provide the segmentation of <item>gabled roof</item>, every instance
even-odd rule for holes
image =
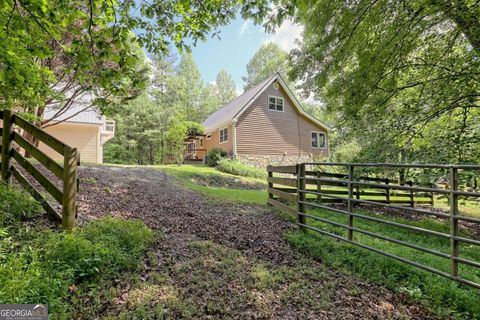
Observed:
[[[230,122],[238,119],[238,118],[258,97],[266,89],[275,81],[278,81],[289,97],[300,114],[303,115],[318,125],[328,130],[331,130],[327,125],[305,112],[296,98],[280,75],[277,73],[259,84],[246,91],[241,95],[212,114],[207,119],[203,124],[207,132],[220,128],[226,125]]]

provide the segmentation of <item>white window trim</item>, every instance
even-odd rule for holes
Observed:
[[[212,138],[212,134],[207,134],[206,137],[207,140],[210,140]]]
[[[326,149],[327,147],[327,136],[325,132],[317,131],[311,131],[310,134],[310,147],[316,149]],[[320,146],[316,147],[312,146],[312,133],[318,134],[317,135],[317,140],[319,143],[319,138],[318,140],[319,135],[323,135],[325,138],[325,142],[323,147]]]
[[[285,108],[285,100],[284,98],[280,96],[268,95],[267,104],[267,108],[269,111],[284,112]],[[282,106],[282,110],[272,109],[269,108],[270,100],[270,98],[281,99],[283,101]]]
[[[219,129],[218,133],[219,135],[219,144],[223,144],[228,142],[228,127],[224,127],[224,128]],[[226,129],[227,131],[227,138],[226,140],[222,142],[221,139],[221,131],[225,130]]]

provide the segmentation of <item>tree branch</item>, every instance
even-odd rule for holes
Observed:
[[[93,4],[92,0],[89,0],[89,16],[90,14],[89,21],[88,32],[90,39],[90,47],[92,54],[93,57],[95,57],[94,48],[94,43],[92,31],[93,19]]]
[[[9,31],[9,25],[13,16],[14,13],[17,6],[17,4],[16,0],[14,0],[12,9],[10,13],[7,21],[5,27],[7,37],[8,37]]]

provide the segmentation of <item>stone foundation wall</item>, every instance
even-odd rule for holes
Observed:
[[[306,162],[310,162],[314,161],[313,157],[308,155],[304,156],[282,155],[255,155],[241,154],[237,154],[236,159],[242,163],[251,166],[259,168],[264,169],[269,165],[294,165],[298,163]]]

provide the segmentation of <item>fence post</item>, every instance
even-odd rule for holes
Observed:
[[[78,157],[76,148],[66,147],[64,153],[64,163],[63,192],[62,215],[62,225],[63,229],[67,230],[71,230],[75,226],[76,208],[77,177],[77,163]]]
[[[303,164],[297,164],[297,194],[298,212],[297,214],[298,218],[298,222],[300,225],[301,230],[306,231],[305,227],[302,226],[306,224],[306,217],[301,214],[305,213],[305,205],[300,202],[304,202],[306,198],[306,194],[303,192],[306,188],[305,173],[305,164],[301,163]]]
[[[386,188],[387,186],[386,191],[386,200],[387,204],[390,204],[391,203],[390,199],[390,195],[389,180],[387,177],[385,180]]]
[[[12,164],[12,148],[13,142],[12,138],[13,130],[13,110],[3,110],[3,122],[2,137],[1,160],[1,174],[2,182],[6,184],[7,186],[11,184],[12,176],[10,169]]]
[[[354,165],[353,167],[350,163],[348,166],[348,198],[347,202],[348,216],[348,240],[352,241],[353,239],[353,229],[352,231],[353,223],[353,218],[352,214],[353,210],[353,184],[352,184],[354,176]]]
[[[270,182],[270,178],[274,177],[273,176],[273,174],[271,170],[271,166],[269,166],[271,165],[267,166],[268,178],[269,182],[268,180],[268,197],[271,199],[273,199],[273,194],[270,193],[270,189],[273,188],[273,184],[274,183]]]
[[[320,193],[321,193],[322,189],[321,185],[321,181],[317,180],[316,182],[317,188],[317,192]],[[322,202],[322,197],[319,193],[317,196],[317,202],[320,203]],[[319,179],[321,178],[321,174],[320,170],[316,172],[317,179]]]
[[[452,166],[450,169],[450,230],[451,262],[451,276],[456,277],[458,276],[458,263],[455,258],[458,256],[458,252],[459,246],[458,242],[455,238],[458,234],[458,220],[455,218],[458,213],[458,199],[455,193],[458,189],[458,169]]]

